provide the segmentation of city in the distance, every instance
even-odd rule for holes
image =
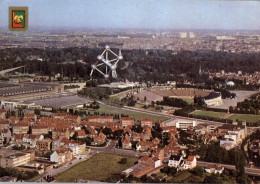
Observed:
[[[95,182],[117,183],[260,183],[260,5],[259,1],[147,0],[138,1],[104,0],[93,1],[89,0],[44,0],[33,1],[19,0],[0,0],[0,165],[0,182],[28,182],[89,183]],[[23,31],[10,30],[10,16],[18,27],[28,23],[28,30]],[[15,7],[28,7],[28,21],[20,8],[15,11]],[[8,14],[10,6],[15,14]]]

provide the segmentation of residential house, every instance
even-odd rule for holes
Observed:
[[[72,121],[79,123],[80,123],[81,119],[80,116],[72,115],[68,115],[67,114],[66,119]]]
[[[34,125],[34,127],[33,125],[31,129],[32,131],[32,135],[39,135],[48,134],[48,127],[47,126],[39,125]]]
[[[143,151],[148,151],[150,148],[152,150],[157,148],[157,144],[156,146],[153,142],[141,141],[139,142],[138,142],[136,146],[136,150]]]
[[[219,164],[207,164],[206,168],[205,169],[206,172],[211,173],[218,174],[216,173],[221,174],[222,174],[224,170],[224,167]]]
[[[33,121],[37,121],[37,115],[33,113],[25,113],[24,116],[24,118],[28,118],[29,120],[29,118],[35,120]]]
[[[151,128],[152,128],[152,119],[150,118],[142,118],[141,121],[141,125],[142,127],[147,126]]]
[[[51,150],[51,146],[52,140],[50,139],[45,139],[41,140],[38,140],[36,143],[36,148],[39,150],[47,150],[45,151],[50,150]]]
[[[181,170],[193,169],[194,168],[197,166],[197,160],[195,156],[190,156],[186,159],[183,160],[185,161],[181,164],[180,169]]]
[[[86,138],[87,136],[87,135],[84,129],[76,131],[78,136],[78,138]]]
[[[61,165],[65,163],[70,162],[72,159],[73,153],[71,149],[69,148],[59,148],[51,154],[50,159],[51,162],[55,162],[59,164],[60,165]]]
[[[3,109],[0,109],[0,118],[2,119],[6,119],[6,113],[7,111]]]
[[[132,149],[132,144],[130,140],[130,136],[127,134],[126,134],[123,139],[122,142],[122,148],[125,149]]]
[[[179,155],[171,155],[169,159],[168,164],[169,167],[173,167],[178,168],[180,164],[183,159],[183,157]]]
[[[106,141],[106,135],[101,132],[98,136],[95,136],[93,143],[95,145],[101,145],[105,143]]]
[[[121,120],[120,120],[123,127],[132,126],[134,125],[134,118],[128,117],[121,117]]]
[[[67,116],[67,114],[65,113],[53,113],[53,118],[58,119],[65,119]]]
[[[102,124],[107,123],[113,123],[113,116],[88,116],[87,119],[89,122],[100,123]]]
[[[56,139],[58,137],[63,137],[70,138],[70,130],[69,132],[68,128],[54,128],[52,131],[52,139]]]
[[[151,128],[146,125],[146,126],[143,127],[143,140],[150,140],[151,136],[152,136],[151,132]]]
[[[24,122],[18,122],[17,124],[13,125],[13,134],[24,134],[28,133],[29,129],[29,124]]]
[[[10,122],[8,120],[4,119],[0,119],[0,129],[9,129],[10,127]]]

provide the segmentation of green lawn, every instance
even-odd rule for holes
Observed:
[[[94,114],[94,112],[99,112],[101,115],[102,113],[109,114],[124,114],[129,116],[135,118],[135,121],[141,120],[143,118],[152,118],[154,122],[158,120],[165,120],[169,118],[162,116],[152,115],[140,112],[136,112],[128,110],[125,110],[120,108],[108,106],[109,105],[100,104],[100,109],[98,109],[98,111],[87,110],[87,114],[88,112],[88,111],[92,114]]]
[[[185,101],[189,104],[193,104],[194,103],[194,99],[186,98],[180,98]]]
[[[206,111],[195,111],[190,114],[196,115],[205,116],[219,118],[225,114],[224,112],[220,112]]]
[[[104,153],[100,153],[93,156],[93,157],[86,161],[82,162],[63,172],[55,176],[55,179],[59,182],[76,182],[74,181],[80,179],[96,181],[113,182],[117,182],[119,178],[118,178],[122,171],[134,165],[134,164],[138,159],[134,157],[128,157],[119,155]],[[121,164],[117,163],[123,158],[127,158],[127,163],[125,164]]]
[[[227,119],[230,119],[236,121],[238,119],[240,121],[252,122],[256,122],[260,121],[260,115],[244,114],[234,114]]]

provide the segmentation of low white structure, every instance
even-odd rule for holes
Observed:
[[[182,156],[172,155],[169,160],[168,162],[168,166],[170,167],[174,167],[177,168],[180,164],[183,159],[183,157]]]
[[[224,167],[220,165],[213,164],[209,164],[205,169],[206,172],[211,173],[218,174],[216,173],[221,174],[222,174],[224,170]]]
[[[197,123],[196,121],[180,120],[177,120],[176,123],[176,128],[179,128],[183,130],[187,130],[189,126],[190,127],[194,127],[198,124]]]
[[[208,96],[204,97],[204,100],[207,106],[218,106],[222,104],[223,104],[223,102],[222,98],[221,93],[217,92],[211,92]]]

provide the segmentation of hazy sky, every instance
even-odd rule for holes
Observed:
[[[45,26],[68,27],[82,27],[94,29],[97,28],[109,28],[154,29],[218,29],[225,30],[229,29],[238,30],[260,30],[260,2],[256,1],[221,1],[213,0],[209,1],[205,0],[0,0],[0,26],[8,26],[8,6],[29,6],[29,28],[33,26]]]

